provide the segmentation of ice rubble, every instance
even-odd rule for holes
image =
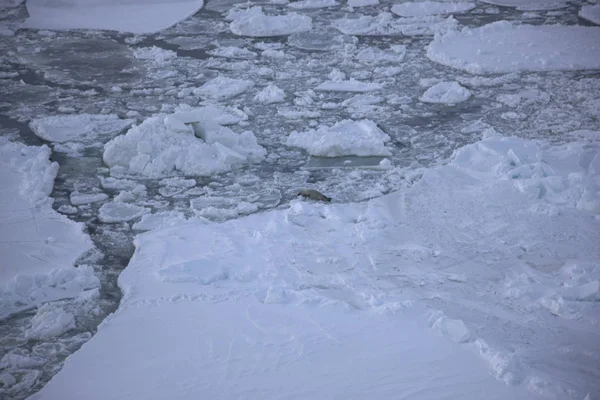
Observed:
[[[322,8],[335,7],[341,4],[334,0],[302,0],[298,1],[295,1],[288,4],[289,7],[295,9],[313,9]]]
[[[193,90],[193,94],[218,101],[222,101],[230,99],[239,95],[254,87],[254,83],[248,80],[237,79],[220,76],[206,82],[200,87]]]
[[[499,21],[477,28],[464,28],[460,31],[452,31],[438,36],[427,46],[427,56],[432,60],[448,66],[464,70],[471,73],[504,73],[528,71],[572,70],[593,69],[600,68],[600,27],[566,26],[543,26],[517,25],[511,22]]]
[[[239,36],[262,37],[279,36],[308,31],[312,30],[312,19],[307,16],[298,14],[294,12],[288,14],[275,16],[265,15],[261,6],[255,6],[245,10],[229,12],[228,18],[231,20],[230,27],[231,32]]]
[[[596,24],[600,25],[600,4],[596,4],[594,5],[586,5],[582,6],[578,14],[580,17],[585,19]]]
[[[246,131],[240,134],[236,133],[225,125],[239,122],[240,118],[230,112],[224,112],[222,108],[209,106],[168,115],[162,114],[145,120],[141,125],[133,127],[124,135],[118,136],[106,144],[103,156],[104,161],[111,169],[111,173],[136,175],[155,178],[169,176],[179,173],[191,176],[206,176],[231,170],[245,164],[262,161],[266,154],[265,149],[256,143],[256,138],[252,132]]]
[[[26,5],[29,16],[22,27],[37,29],[61,30],[78,29],[113,30],[140,34],[153,33],[170,27],[194,14],[204,6],[204,0],[130,0],[126,2],[115,0],[90,1],[86,0],[27,0]]]
[[[91,267],[83,266],[74,269],[74,263],[79,256],[92,247],[91,239],[83,232],[83,225],[72,221],[53,210],[50,196],[58,169],[58,164],[49,162],[50,150],[47,146],[36,147],[10,142],[0,136],[0,185],[3,189],[0,193],[0,251],[2,262],[0,270],[0,319],[20,310],[35,306],[43,302],[74,296],[86,289],[97,287],[99,283]]]
[[[374,16],[366,15],[362,15],[358,17],[346,17],[333,21],[332,26],[341,32],[347,35],[420,35],[442,33],[456,29],[458,23],[452,16],[445,18],[438,16],[433,16],[402,18],[394,18],[393,13],[385,12]]]
[[[440,82],[427,89],[419,99],[424,102],[431,103],[456,104],[467,100],[471,95],[470,91],[459,84],[458,82],[453,81],[451,82]]]
[[[600,337],[594,325],[600,274],[600,207],[579,207],[585,193],[592,193],[585,204],[600,204],[600,143],[592,141],[552,146],[544,142],[494,136],[491,132],[483,140],[458,150],[448,164],[423,171],[419,181],[404,190],[364,203],[326,205],[292,200],[288,209],[267,212],[217,224],[191,222],[137,236],[135,254],[118,280],[124,295],[118,311],[104,322],[95,336],[66,362],[63,368],[32,400],[124,398],[123,393],[138,398],[159,399],[260,397],[264,399],[287,398],[375,398],[408,397],[419,392],[422,399],[488,399],[565,397],[581,398],[600,391],[598,357],[600,353]]]
[[[463,13],[475,8],[475,4],[470,2],[441,2],[425,1],[423,2],[410,2],[398,4],[394,4],[391,8],[390,11],[395,14],[404,17],[421,17],[442,14]]]
[[[330,127],[324,126],[304,132],[300,132],[294,131],[288,136],[286,144],[292,147],[304,148],[311,155],[325,157],[358,156],[391,156],[390,150],[385,147],[385,143],[390,142],[390,137],[379,128],[373,121],[365,119],[360,121],[344,120],[337,123]]]

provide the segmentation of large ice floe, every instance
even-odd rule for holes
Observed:
[[[293,199],[289,207],[215,224],[194,221],[136,236],[136,252],[118,280],[124,296],[117,311],[105,320],[94,337],[66,361],[63,368],[32,400],[62,400],[231,398],[292,399],[366,398],[485,399],[583,398],[600,392],[599,372],[600,334],[597,329],[600,269],[600,143],[591,141],[558,145],[490,134],[483,140],[459,149],[446,165],[420,171],[420,179],[400,191],[364,203],[324,204]]]
[[[463,13],[475,8],[475,4],[470,2],[439,2],[425,1],[423,2],[411,2],[396,4],[393,5],[390,10],[393,13],[403,17],[422,17],[432,15],[459,13]]]
[[[243,10],[235,10],[229,13],[227,18],[232,21],[230,24],[230,29],[233,34],[242,36],[259,37],[281,36],[296,33],[308,31],[312,30],[312,18],[292,12],[284,15],[278,15],[274,16],[265,14],[260,6],[256,6]]]
[[[529,71],[600,69],[600,27],[566,26],[544,26],[518,25],[511,22],[499,21],[477,28],[464,28],[459,31],[452,31],[445,34],[437,35],[427,48],[427,56],[434,61],[472,73],[503,73]]]
[[[0,136],[0,223],[0,320],[15,312],[35,306],[43,302],[74,296],[87,289],[98,287],[99,283],[91,267],[83,265],[74,268],[75,262],[79,256],[93,247],[90,239],[83,231],[83,224],[74,222],[52,210],[52,201],[50,197],[59,165],[50,161],[50,149],[46,146],[37,147],[10,142]]]
[[[91,1],[87,0],[27,0],[26,4],[29,17],[23,24],[25,28],[58,30],[81,29],[111,30],[141,34],[156,32],[170,27],[194,14],[204,6],[204,0],[130,0],[126,1],[114,0]]]
[[[228,171],[246,164],[260,161],[266,156],[266,150],[256,142],[256,138],[250,130],[238,134],[226,125],[237,124],[241,118],[233,109],[209,106],[195,109],[189,109],[169,115],[163,114],[145,120],[141,125],[133,127],[124,135],[119,136],[106,143],[103,158],[113,174],[135,175],[156,178],[179,174],[194,176],[205,176]]]
[[[358,156],[391,156],[390,150],[385,147],[385,144],[390,141],[390,137],[377,126],[373,121],[364,119],[360,121],[344,120],[335,124],[330,127],[324,126],[304,132],[300,132],[294,131],[288,136],[286,144],[292,147],[296,147],[304,149],[311,155],[325,157]]]
[[[582,18],[594,23],[600,25],[600,4],[593,5],[586,5],[582,6],[578,14]]]

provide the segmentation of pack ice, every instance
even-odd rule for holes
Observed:
[[[239,117],[218,107],[204,107],[170,114],[162,114],[145,120],[141,125],[133,127],[124,135],[119,136],[106,143],[103,157],[104,161],[111,169],[111,173],[135,175],[155,178],[181,174],[192,176],[205,176],[228,171],[246,164],[261,161],[266,155],[265,149],[257,143],[256,138],[250,130],[237,134],[227,126],[240,121]]]
[[[495,135],[490,130],[485,139],[459,149],[447,164],[419,171],[420,179],[402,190],[364,203],[325,204],[293,200],[288,207],[220,223],[193,221],[136,236],[136,252],[118,281],[124,295],[118,311],[104,321],[96,335],[65,362],[63,369],[31,400],[62,399],[175,399],[205,398],[318,399],[343,398],[496,399],[589,398],[600,391],[600,336],[597,327],[600,269],[600,144],[594,138],[560,145]]]
[[[35,306],[44,302],[75,296],[87,289],[98,287],[99,283],[91,267],[84,266],[74,267],[75,260],[82,254],[93,247],[90,239],[83,231],[83,225],[72,221],[53,210],[50,196],[58,169],[58,164],[49,161],[51,151],[46,145],[38,147],[9,142],[6,138],[0,137],[0,231],[0,320],[15,312]]]
[[[233,34],[241,36],[260,37],[281,36],[296,33],[308,31],[312,30],[312,18],[292,12],[287,14],[274,16],[265,14],[261,6],[257,6],[244,10],[234,10],[228,14],[228,18],[232,21],[230,24],[230,29]]]

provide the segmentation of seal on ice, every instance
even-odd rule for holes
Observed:
[[[317,201],[331,202],[332,199],[315,190],[311,189],[306,189],[308,190],[303,190],[298,193],[298,196],[300,196]]]

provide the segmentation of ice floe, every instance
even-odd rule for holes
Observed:
[[[2,260],[0,271],[0,319],[20,310],[33,307],[43,302],[74,296],[86,289],[98,286],[99,282],[92,269],[85,266],[74,268],[74,263],[81,254],[92,248],[91,240],[83,231],[83,225],[72,221],[52,209],[53,201],[50,197],[59,165],[49,161],[50,149],[46,146],[36,147],[10,142],[0,136],[0,185],[3,189],[0,193],[0,252]]]
[[[514,7],[521,11],[536,11],[553,10],[567,7],[566,1],[562,0],[480,0],[485,3],[508,7]]]
[[[234,11],[229,14],[229,19],[233,19],[230,25],[231,32],[237,35],[255,37],[264,37],[288,35],[295,33],[309,31],[312,29],[312,19],[307,16],[298,14],[294,12],[288,14],[273,16],[264,14],[262,7],[258,6],[240,11]]]
[[[193,94],[203,97],[219,101],[223,101],[237,96],[245,92],[253,87],[254,83],[248,80],[230,78],[222,76],[219,76],[205,83],[200,87],[193,90]]]
[[[600,28],[596,27],[570,26],[544,26],[518,25],[511,22],[499,21],[477,28],[464,28],[460,31],[453,31],[436,37],[427,48],[427,56],[434,61],[475,74],[484,73],[503,73],[527,71],[573,70],[596,69],[600,67]]]
[[[106,144],[103,156],[104,161],[111,169],[111,173],[136,175],[155,178],[175,175],[179,172],[189,176],[204,176],[228,171],[249,163],[261,161],[266,154],[265,148],[257,144],[256,138],[251,131],[245,131],[239,134],[222,124],[231,124],[239,121],[241,117],[225,112],[219,107],[206,107],[168,115],[162,114],[145,120],[142,124],[131,129],[124,135],[118,136]]]
[[[334,0],[302,0],[298,1],[293,1],[288,4],[289,7],[295,9],[315,9],[322,8],[335,7],[341,4]]]
[[[100,207],[98,216],[100,220],[105,223],[111,223],[126,222],[134,220],[150,212],[150,208],[135,205],[118,201],[112,201],[104,204]]]
[[[427,89],[419,99],[424,102],[433,103],[456,104],[467,100],[471,95],[470,91],[462,86],[457,82],[440,82]]]
[[[405,18],[394,18],[393,13],[385,12],[374,16],[366,15],[362,15],[358,17],[347,17],[339,19],[333,21],[332,26],[341,32],[347,35],[405,35],[409,36],[414,35],[433,35],[437,33],[442,33],[456,29],[458,25],[457,21],[452,16],[445,18],[438,16],[413,17]]]
[[[132,119],[121,119],[116,115],[112,114],[106,115],[82,114],[74,115],[60,115],[35,118],[29,125],[35,134],[39,137],[45,140],[56,143],[75,142],[83,142],[88,143],[103,139],[111,138],[133,124],[136,121]]]
[[[383,85],[376,83],[370,82],[366,82],[358,81],[354,79],[347,80],[336,80],[326,81],[318,85],[315,90],[321,91],[344,92],[356,92],[361,93],[366,92],[377,91],[381,89]]]
[[[59,336],[71,329],[75,328],[75,321],[74,316],[66,312],[59,306],[48,304],[42,305],[44,306],[39,307],[31,322],[32,326],[25,332],[25,338],[32,339],[41,340]]]
[[[304,132],[293,131],[288,137],[286,142],[287,146],[302,148],[306,150],[310,155],[326,157],[357,156],[388,156],[392,154],[389,149],[385,147],[385,144],[390,141],[390,137],[377,126],[373,121],[367,119],[358,121],[344,120],[337,123],[330,127],[324,126]]]
[[[141,34],[156,32],[170,27],[194,14],[204,6],[204,0],[167,0],[158,2],[150,0],[136,0],[125,2],[117,0],[104,0],[100,2],[95,2],[87,0],[28,0],[26,4],[29,15],[23,26],[27,28],[57,30],[83,29],[106,30],[111,30]]]
[[[423,392],[426,399],[510,399],[581,398],[600,391],[597,362],[600,346],[594,299],[598,296],[600,225],[597,213],[576,208],[586,191],[597,201],[600,154],[599,142],[575,142],[559,145],[497,135],[488,130],[483,140],[459,149],[447,164],[420,171],[420,179],[400,191],[364,203],[326,204],[293,201],[285,208],[216,224],[190,222],[136,236],[136,253],[118,279],[124,295],[118,311],[106,320],[98,332],[36,396],[35,400],[119,398],[124,392],[136,398],[294,398],[322,398],[407,397]],[[131,370],[144,377],[146,385],[131,379]]]
[[[356,55],[356,59],[364,63],[377,63],[384,62],[399,63],[403,61],[406,54],[406,46],[402,45],[392,45],[389,50],[383,50],[378,48],[372,47],[365,48],[358,51]]]
[[[254,97],[255,101],[266,104],[280,103],[285,100],[285,92],[274,84],[269,84]]]
[[[582,18],[594,23],[600,25],[600,4],[593,5],[586,5],[582,6],[578,14]]]
[[[441,2],[426,1],[422,2],[410,2],[393,5],[390,10],[393,13],[403,17],[421,17],[433,15],[444,14],[463,13],[475,8],[475,3],[467,2]]]

